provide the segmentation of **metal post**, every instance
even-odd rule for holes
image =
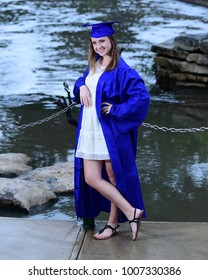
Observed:
[[[95,227],[94,218],[83,218],[83,228],[86,230],[90,229],[94,229]]]

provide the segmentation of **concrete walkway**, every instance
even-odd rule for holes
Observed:
[[[175,223],[161,222],[142,222],[139,236],[137,241],[132,241],[128,223],[121,225],[119,234],[110,239],[103,241],[97,241],[92,238],[93,231],[89,230],[87,232],[83,230],[81,224],[74,221],[48,220],[40,220],[25,218],[4,218],[0,217],[0,260],[74,260],[78,259],[83,260],[120,260],[128,259],[157,260],[182,260],[180,259],[190,260],[194,259],[199,260],[208,260],[208,223],[185,223],[179,222]],[[104,223],[97,223],[97,230],[102,227]]]

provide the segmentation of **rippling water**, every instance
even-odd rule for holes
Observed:
[[[82,23],[116,20],[123,19],[122,23],[115,26],[119,45],[123,50],[122,55],[129,65],[138,71],[143,78],[151,94],[151,107],[146,121],[155,124],[171,127],[193,127],[208,126],[208,97],[194,92],[190,96],[186,91],[168,93],[155,89],[155,80],[153,60],[155,54],[151,52],[151,44],[160,43],[184,32],[194,34],[207,32],[208,14],[207,8],[178,1],[117,0],[108,2],[91,0],[84,1],[56,0],[9,1],[0,2],[0,118],[1,124],[15,126],[36,121],[57,112],[57,108],[53,103],[57,98],[65,94],[63,87],[63,81],[68,81],[71,90],[75,81],[82,73],[87,64],[86,59],[87,55],[89,30],[80,27]],[[207,132],[191,133],[182,134],[157,131],[141,127],[138,145],[138,154],[137,161],[149,220],[199,221],[207,221],[208,173],[208,157]],[[0,152],[22,152],[32,157],[31,166],[36,167],[50,165],[56,162],[69,160],[73,158],[75,128],[69,126],[64,115],[40,126],[16,131],[0,131]],[[52,218],[56,217],[65,219],[74,217],[72,198],[62,197],[57,205],[34,217]],[[72,113],[77,117],[78,107]]]
[[[33,0],[29,1],[1,1],[0,19],[1,26],[0,33],[1,38],[0,47],[0,66],[2,70],[0,88],[0,94],[25,94],[29,93],[62,94],[62,81],[68,79],[71,86],[86,65],[86,56],[88,45],[87,41],[89,31],[80,27],[82,23],[91,22],[107,21],[117,19],[122,19],[123,23],[116,27],[117,35],[120,46],[124,49],[123,55],[129,64],[141,73],[148,85],[153,85],[154,77],[152,70],[152,63],[153,55],[150,50],[151,43],[159,43],[178,35],[182,32],[195,33],[205,32],[207,25],[207,8],[196,6],[178,1],[168,1],[156,0],[152,1],[142,0],[132,0],[126,1],[120,0],[108,1],[108,6],[105,1],[84,1],[68,1],[64,0],[56,1]]]

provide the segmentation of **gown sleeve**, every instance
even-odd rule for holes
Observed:
[[[110,115],[118,128],[120,132],[124,133],[128,131],[136,128],[141,125],[146,116],[148,109],[150,101],[149,94],[142,79],[136,71],[132,69],[130,69],[123,74],[120,80],[120,103],[112,106],[110,111]]]
[[[80,88],[83,85],[85,85],[85,80],[88,74],[89,70],[88,68],[87,68],[84,73],[83,76],[79,77],[75,83],[74,86],[73,91],[74,97],[74,101],[78,101],[79,100]]]

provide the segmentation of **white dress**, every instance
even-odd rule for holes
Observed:
[[[98,81],[103,72],[104,72],[105,68],[100,65],[99,62],[96,62],[96,69],[94,73],[90,71],[86,79],[85,83],[89,90],[91,94],[92,106],[88,108],[84,106],[83,111],[82,121],[80,133],[77,146],[76,157],[92,160],[105,160],[110,159],[108,151],[103,133],[99,120],[97,116],[95,104],[96,96],[96,89]]]

